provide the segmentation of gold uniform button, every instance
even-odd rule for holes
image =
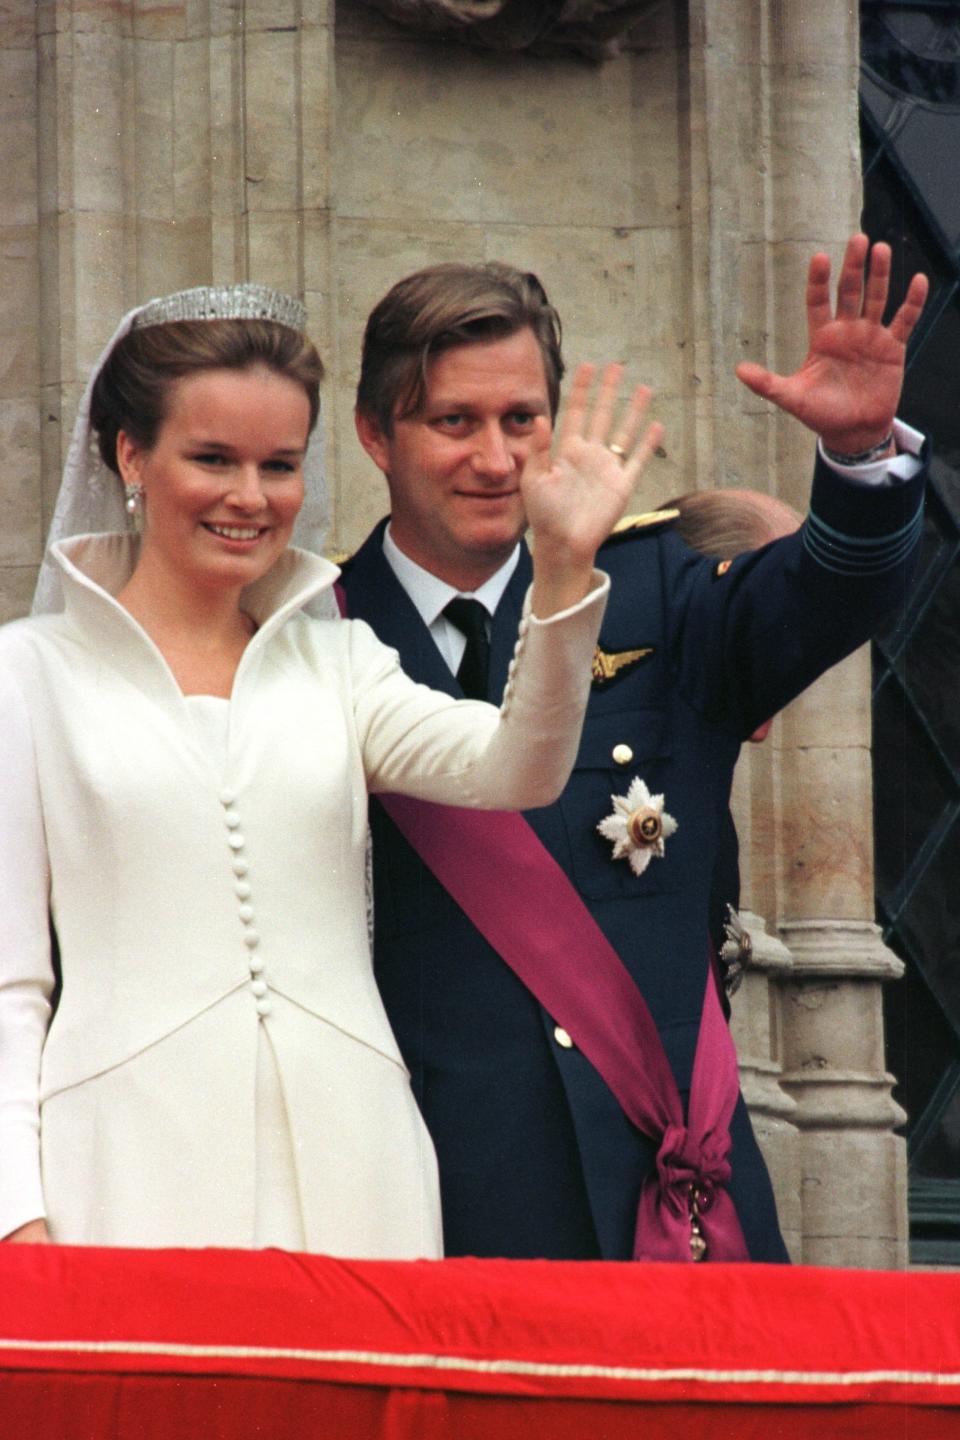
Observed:
[[[619,743],[612,749],[612,758],[617,765],[627,765],[634,759],[634,753],[631,747],[625,743]]]
[[[574,1048],[574,1043],[568,1032],[561,1026],[557,1025],[554,1030],[554,1036],[556,1043],[562,1047],[567,1049]]]

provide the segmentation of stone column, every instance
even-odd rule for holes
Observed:
[[[330,99],[332,0],[136,0],[123,5],[20,0],[14,8],[35,13],[39,172],[39,297],[25,285],[18,290],[40,315],[40,412],[43,417],[43,532],[49,519],[77,401],[91,367],[124,310],[150,296],[193,285],[253,278],[305,296],[320,346],[333,333],[329,247]],[[19,165],[20,183],[29,188],[29,173]]]
[[[770,232],[768,27],[764,8],[748,2],[715,7],[706,0],[692,0],[689,7],[690,147],[694,332],[697,337],[694,400],[696,411],[696,480],[700,489],[723,485],[775,489],[776,431],[768,407],[757,406],[734,374],[739,359],[766,356],[771,298]],[[794,1259],[802,1258],[802,1219],[798,1130],[794,1123],[795,1103],[781,1086],[783,1044],[777,982],[791,967],[791,955],[763,918],[777,915],[776,767],[770,742],[764,748],[745,747],[737,770],[732,804],[741,845],[742,915],[753,942],[754,962],[732,1002],[732,1028],[738,1051],[743,1090],[772,1179],[785,1240]]]
[[[782,1065],[783,1041],[777,982],[790,974],[793,962],[791,953],[776,935],[767,933],[766,922],[747,908],[741,908],[740,919],[752,942],[752,963],[745,971],[741,987],[732,998],[731,1028],[737,1048],[743,1094],[750,1112],[754,1130],[770,1170],[782,1233],[791,1256],[798,1260],[804,1252],[800,1151],[795,1123],[796,1102],[784,1091]]]
[[[735,813],[743,846],[743,904],[757,914],[777,918],[788,952],[764,964],[735,1002],[734,1027],[740,1045],[746,1091],[753,1103],[787,1228],[802,1230],[802,1259],[818,1263],[878,1265],[902,1263],[905,1226],[904,1146],[892,1131],[901,1120],[883,1066],[880,985],[899,971],[873,925],[868,655],[865,650],[822,679],[779,720],[767,745],[744,754],[735,794]],[[860,187],[857,133],[858,7],[829,0],[745,0],[722,6],[690,0],[690,117],[694,206],[694,293],[698,298],[698,483],[765,486],[803,511],[808,499],[814,440],[800,426],[751,396],[731,378],[735,362],[745,356],[787,373],[801,361],[805,347],[803,300],[807,264],[814,249],[827,248],[836,264],[858,219]]]
[[[37,7],[33,0],[17,0],[0,11],[0,169],[4,178],[4,201],[0,232],[0,447],[3,460],[3,479],[0,485],[0,624],[28,609],[43,538],[40,484],[41,410],[37,400],[40,365],[40,334],[38,322],[40,249],[38,174],[38,120],[36,66]]]
[[[907,1119],[890,1094],[892,1077],[885,1072],[880,985],[902,974],[903,964],[882,945],[877,927],[868,922],[815,919],[781,926],[794,960],[793,974],[783,986],[786,1073],[782,1082],[797,1103],[795,1122],[801,1127],[803,1252],[804,1263],[897,1269],[907,1264],[906,1225],[907,1189],[905,1142],[892,1131]]]
[[[793,968],[780,987],[785,1088],[798,1104],[793,1118],[801,1133],[804,1262],[878,1267],[903,1263],[906,1225],[904,1143],[892,1133],[904,1118],[892,1099],[883,1061],[881,983],[900,973],[899,963],[884,948],[873,922],[872,783],[870,757],[869,655],[866,647],[827,675],[788,709],[777,727],[777,910],[781,934],[793,955]],[[801,304],[806,267],[812,250],[825,247],[838,265],[846,237],[859,223],[860,189],[857,108],[859,19],[856,6],[790,1],[764,6],[769,126],[769,246],[773,270],[768,351],[770,368],[789,372],[803,356],[804,332]],[[795,422],[776,419],[777,493],[804,509],[811,444]]]

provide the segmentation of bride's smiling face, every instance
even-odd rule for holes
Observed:
[[[287,546],[304,494],[303,468],[311,412],[306,392],[298,382],[258,364],[245,370],[209,369],[178,380],[171,387],[166,415],[151,449],[143,448],[121,430],[117,442],[117,458],[124,485],[142,484],[144,523],[140,562],[202,589],[239,589],[264,575]]]

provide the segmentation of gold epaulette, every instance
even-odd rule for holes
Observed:
[[[617,522],[604,544],[616,543],[671,523],[679,517],[680,511],[674,508],[653,511],[637,515],[624,516]]]

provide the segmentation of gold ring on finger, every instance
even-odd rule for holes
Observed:
[[[610,452],[616,456],[622,461],[626,458],[626,452],[625,448],[615,443],[610,443],[607,447]]]

